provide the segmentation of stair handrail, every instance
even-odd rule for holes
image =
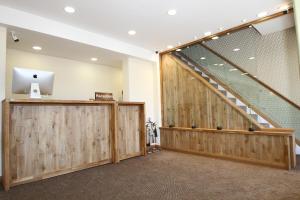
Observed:
[[[197,43],[208,50],[212,53],[214,54],[232,66],[236,68],[247,75],[249,77],[255,81],[262,85],[268,89],[273,93],[280,97],[292,105],[299,110],[300,110],[300,105],[299,105],[277,91],[262,81],[258,79],[250,73],[238,65],[229,60],[223,56],[212,49],[206,45],[202,43]]]

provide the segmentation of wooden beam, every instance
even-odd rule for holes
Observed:
[[[201,43],[204,41],[209,40],[213,37],[216,36],[220,36],[218,37],[228,34],[226,33],[231,33],[239,31],[249,27],[251,25],[256,24],[273,19],[288,14],[293,13],[293,8],[290,8],[289,7],[288,12],[283,11],[275,13],[271,15],[261,18],[248,22],[232,28],[222,31],[212,35],[201,38],[197,40],[192,41],[185,44],[180,45],[168,50],[159,53],[162,55],[163,54],[169,53],[176,50],[176,49],[180,49],[185,48],[192,45],[196,44]]]

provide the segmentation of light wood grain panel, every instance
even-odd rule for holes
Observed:
[[[13,185],[21,180],[36,179],[41,176],[59,171],[75,168],[83,165],[112,159],[111,142],[111,121],[112,114],[110,105],[105,105],[77,106],[71,105],[67,106],[57,105],[32,105],[16,104],[11,107],[11,128],[9,148],[10,152],[10,178]]]
[[[118,106],[118,120],[117,118],[118,124],[117,138],[118,148],[118,159],[121,160],[125,159],[139,155],[145,155],[145,127],[144,108],[144,104],[132,104],[130,105],[126,103],[119,103]]]
[[[294,167],[294,161],[295,155],[289,151],[295,151],[291,148],[293,143],[293,134],[284,132],[276,134],[272,132],[265,134],[262,132],[252,132],[248,134],[240,133],[237,131],[230,131],[204,130],[206,129],[198,130],[192,129],[188,130],[184,128],[161,128],[160,135],[161,133],[161,144],[162,148],[178,151],[216,157],[229,159],[233,160],[265,165],[281,168],[289,169]]]
[[[221,126],[225,129],[240,129],[247,130],[251,125],[256,129],[260,128],[256,122],[244,113],[235,105],[227,99],[210,85],[208,86],[206,82],[198,78],[187,70],[170,55],[166,54],[162,56],[161,68],[162,90],[162,108],[163,120],[162,124],[166,127],[170,125],[174,125],[178,127],[190,127],[194,125],[205,128],[216,128],[217,126]]]

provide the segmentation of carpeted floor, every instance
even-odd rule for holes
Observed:
[[[12,188],[9,192],[5,192],[1,188],[0,195],[0,200],[111,200],[146,200],[150,199],[157,200],[244,200],[300,200],[300,168],[299,164],[296,170],[289,171],[245,164],[211,158],[165,151],[143,157],[135,158],[124,161],[116,165],[111,164],[81,171],[33,183],[23,185]]]

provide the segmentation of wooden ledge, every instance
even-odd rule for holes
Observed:
[[[83,100],[65,100],[47,99],[6,99],[2,102],[5,102],[15,104],[115,104],[115,101],[101,101]]]
[[[196,129],[181,127],[175,127],[171,128],[167,127],[160,127],[161,130],[167,130],[186,131],[197,132],[216,133],[222,133],[233,134],[260,135],[274,135],[289,136],[293,136],[294,134],[294,130],[292,129],[282,129],[282,130],[279,128],[273,129],[268,131],[268,129],[267,129],[256,131],[239,130],[223,129],[222,130],[203,128],[194,128]],[[288,130],[290,131],[287,131]]]

